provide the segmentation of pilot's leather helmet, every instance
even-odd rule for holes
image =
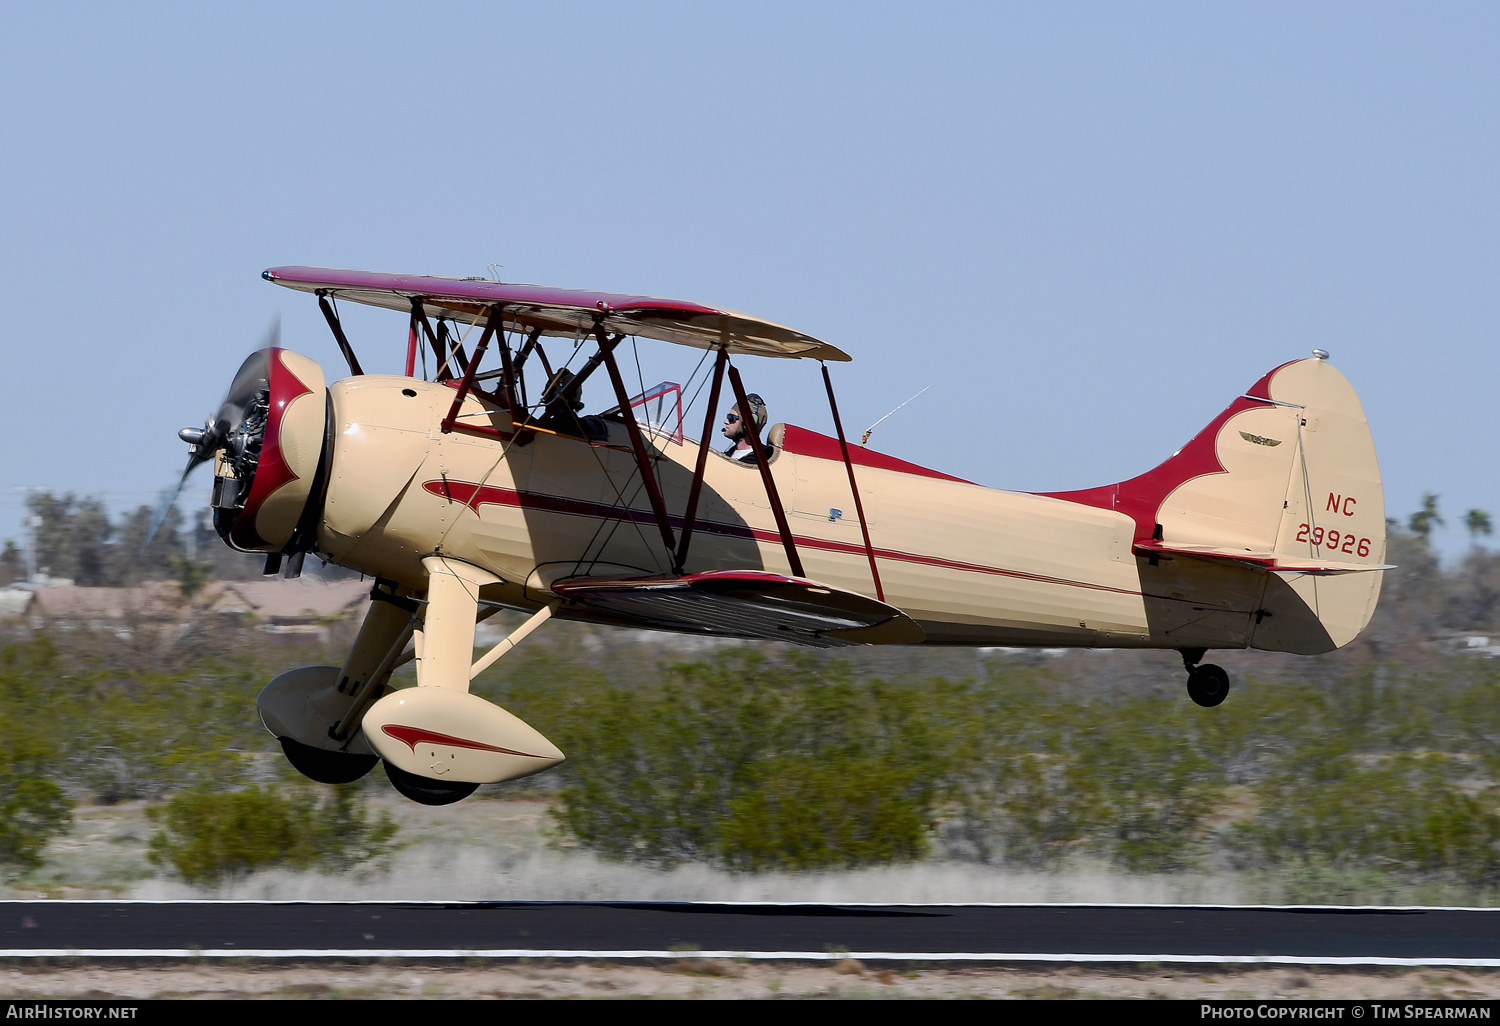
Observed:
[[[749,393],[745,398],[751,409],[755,424],[758,430],[764,429],[768,419],[768,415],[765,403],[761,396],[755,393]]]
[[[544,390],[542,400],[544,404],[549,405],[574,382],[575,376],[569,369],[562,368],[555,373]],[[576,412],[582,409],[584,404],[580,397],[575,393],[568,396],[568,406]]]

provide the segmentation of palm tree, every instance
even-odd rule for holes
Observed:
[[[1422,497],[1422,509],[1410,515],[1408,522],[1410,530],[1420,538],[1426,541],[1434,525],[1446,526],[1439,513],[1437,504],[1438,496],[1432,493],[1424,493]]]
[[[1478,547],[1480,535],[1490,536],[1492,532],[1492,524],[1490,515],[1485,511],[1478,509],[1471,509],[1465,514],[1464,523],[1471,536],[1471,546]]]

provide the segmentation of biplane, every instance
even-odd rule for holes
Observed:
[[[295,767],[316,781],[349,782],[383,762],[393,786],[419,803],[448,804],[487,784],[537,773],[565,757],[540,731],[469,691],[470,681],[551,617],[719,637],[782,641],[811,646],[926,645],[1160,648],[1181,652],[1191,699],[1212,707],[1228,694],[1229,674],[1203,660],[1207,650],[1245,648],[1312,654],[1349,644],[1372,616],[1385,563],[1384,496],[1371,435],[1357,394],[1321,351],[1272,369],[1160,467],[1108,486],[1042,495],[992,489],[848,442],[827,365],[850,359],[832,344],[755,316],[688,302],[496,282],[302,267],[267,269],[265,280],[314,295],[350,371],[330,385],[317,362],[275,344],[247,358],[216,415],[180,435],[191,447],[188,469],[214,461],[213,523],[230,547],[266,554],[266,574],[298,575],[307,553],[373,578],[372,605],[342,666],[301,667],[275,678],[257,700],[261,717]],[[741,370],[751,357],[819,361],[835,434],[744,418],[754,460],[735,459],[716,448],[721,409],[753,410]],[[342,326],[340,302],[396,310],[407,320],[403,373],[366,372]],[[683,383],[627,384],[622,344],[649,339],[699,350],[697,368]],[[476,623],[502,608],[530,614],[505,640],[475,660]],[[392,669],[414,659],[416,687],[390,688]],[[693,405],[706,387],[699,439],[689,437]],[[607,397],[589,413],[583,386]]]

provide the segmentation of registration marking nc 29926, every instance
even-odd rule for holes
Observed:
[[[1326,547],[1334,551],[1355,554],[1362,557],[1370,556],[1372,544],[1368,537],[1358,537],[1352,533],[1318,527],[1311,527],[1306,523],[1301,523],[1296,541],[1301,542],[1310,542],[1315,546]]]

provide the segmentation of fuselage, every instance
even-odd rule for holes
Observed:
[[[531,433],[525,443],[440,430],[455,393],[453,386],[394,376],[363,375],[330,386],[334,442],[317,549],[341,565],[421,590],[426,584],[421,558],[437,552],[481,566],[504,579],[496,599],[523,609],[548,603],[550,582],[569,577],[665,574],[670,564],[622,422],[609,422],[609,438],[602,444],[557,434]],[[1155,567],[1131,552],[1136,525],[1123,513],[1059,499],[982,487],[918,468],[859,465],[854,468],[885,599],[920,625],[929,644],[1193,648],[1252,645],[1267,575],[1231,567],[1166,563]],[[777,447],[769,465],[807,577],[833,587],[874,595],[874,583],[845,465],[824,436],[778,425],[767,436]],[[761,569],[785,574],[791,570],[758,468],[711,452],[685,571]],[[679,530],[698,455],[698,443],[647,433],[656,473],[675,530]],[[465,401],[460,419],[511,434],[510,414],[471,394]],[[558,615],[595,619],[588,611],[562,608]]]

